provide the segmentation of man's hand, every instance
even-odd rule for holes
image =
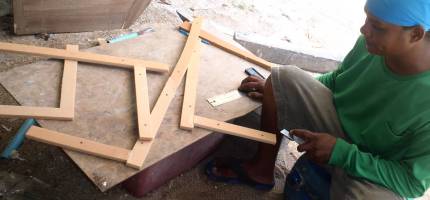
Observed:
[[[327,164],[331,156],[332,151],[336,142],[336,138],[326,133],[315,133],[307,130],[299,129],[295,129],[291,131],[290,130],[290,134],[297,136],[303,139],[305,142],[298,146],[297,149],[300,152],[306,152],[305,155],[311,160],[320,164]]]
[[[255,76],[248,76],[248,77],[244,79],[238,89],[239,91],[246,92],[250,98],[261,101],[263,97],[264,92],[265,80]]]

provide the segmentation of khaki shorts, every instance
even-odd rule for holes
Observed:
[[[311,131],[328,133],[336,137],[342,138],[348,141],[349,140],[345,135],[341,127],[333,102],[332,92],[317,80],[302,70],[294,66],[283,66],[272,69],[271,79],[277,108],[279,130],[286,129],[306,129]],[[330,172],[332,176],[330,191],[330,199],[338,200],[375,199],[379,200],[388,199],[403,199],[393,192],[384,187],[372,183],[368,181],[350,176],[342,168],[328,166]]]

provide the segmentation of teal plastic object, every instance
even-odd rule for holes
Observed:
[[[29,118],[23,123],[17,133],[12,139],[1,155],[1,158],[5,158],[6,159],[10,158],[13,152],[21,146],[25,138],[25,136],[29,128],[35,124],[35,120],[33,118]]]
[[[123,35],[119,37],[109,40],[109,43],[114,43],[122,41],[131,39],[135,38],[139,36],[139,33],[135,32],[136,33],[132,33],[124,35]]]

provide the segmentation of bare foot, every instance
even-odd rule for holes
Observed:
[[[241,162],[237,160],[233,159],[215,159],[213,162],[212,168],[208,169],[213,175],[217,177],[232,178],[246,178],[260,184],[273,184],[274,181],[273,176],[273,170],[269,170],[269,172],[261,171],[261,168],[257,166],[257,167],[248,162]],[[244,176],[246,177],[239,177]]]

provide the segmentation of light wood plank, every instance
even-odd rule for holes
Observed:
[[[150,128],[150,110],[149,103],[148,90],[147,79],[146,68],[142,66],[135,66],[134,73],[135,82],[136,104],[138,119],[139,138],[142,138],[144,134],[142,133],[149,133],[151,129]]]
[[[153,61],[147,61],[139,59],[120,57],[99,54],[84,52],[71,52],[66,50],[60,49],[41,47],[32,46],[28,45],[16,44],[0,42],[0,51],[8,52],[13,53],[28,54],[38,56],[44,56],[52,58],[72,60],[90,63],[94,63],[118,67],[132,69],[136,65],[140,65],[145,66],[148,70],[160,72],[166,72],[170,70],[168,65]]]
[[[60,103],[60,108],[65,114],[69,116],[74,117],[75,103],[76,90],[77,70],[78,61],[68,60],[64,60],[64,64],[62,82],[61,88]],[[75,51],[75,52],[79,51],[79,46],[75,45],[67,45],[66,48],[69,51]]]
[[[155,140],[147,141],[140,141],[138,140],[135,144],[133,148],[130,153],[129,157],[126,163],[127,166],[138,169],[142,169],[144,162],[145,161],[147,156],[154,141]]]
[[[183,102],[182,108],[181,115],[180,127],[183,129],[190,130],[194,128],[194,118],[196,98],[199,72],[200,56],[201,45],[197,45],[195,49],[197,51],[193,53],[191,62],[187,70],[185,86]]]
[[[28,131],[26,135],[27,138],[41,142],[60,147],[67,149],[84,153],[101,157],[114,160],[123,162],[127,160],[129,155],[129,150],[100,143],[96,142],[86,139],[78,137],[73,136],[66,134],[53,131],[35,126],[32,126]]]
[[[170,104],[176,93],[177,88],[178,88],[187,69],[190,63],[192,54],[196,51],[195,46],[200,45],[199,40],[199,35],[202,24],[202,18],[198,18],[194,20],[194,22],[184,48],[178,61],[172,73],[168,79],[151,113],[151,130],[150,134],[144,134],[144,139],[148,140],[152,140],[155,136],[158,130]]]
[[[29,118],[43,119],[62,120],[73,120],[73,116],[69,116],[64,113],[60,108],[40,107],[24,106],[16,106],[4,105],[0,105],[0,116],[3,117],[8,117]]]
[[[194,118],[194,124],[195,126],[218,132],[232,135],[249,139],[257,141],[274,145],[276,144],[276,135],[271,133],[261,131],[232,124],[211,119],[195,115]]]
[[[270,70],[273,66],[273,64],[263,59],[258,57],[251,53],[238,48],[231,44],[221,39],[210,33],[203,30],[201,30],[200,37],[208,41],[213,45],[218,47],[230,53],[240,57],[250,62],[260,66],[270,71]],[[188,31],[190,30],[191,24],[188,22],[183,22],[180,27],[181,28]]]

